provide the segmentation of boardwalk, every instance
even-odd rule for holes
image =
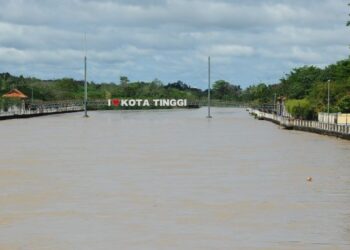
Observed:
[[[83,103],[78,101],[62,101],[58,102],[52,102],[38,103],[25,105],[22,107],[18,107],[10,109],[7,111],[0,111],[0,120],[20,118],[26,118],[45,115],[61,113],[76,112],[84,110]]]
[[[7,111],[0,110],[0,120],[10,119],[25,118],[46,115],[62,113],[76,112],[83,111],[84,107],[83,100],[70,100],[68,101],[42,102],[27,103],[23,103],[16,106],[8,108]],[[107,99],[92,99],[88,101],[88,109],[102,109],[100,110],[106,109],[110,106],[111,102]],[[236,102],[230,101],[222,101],[214,100],[211,102],[212,106],[221,107],[245,107],[245,106]],[[207,106],[207,100],[189,100],[187,103],[187,108],[198,108],[203,106]]]
[[[328,135],[350,140],[350,125],[345,125],[333,124],[315,121],[310,121],[290,118],[276,115],[276,114],[267,113],[257,110],[253,109],[249,109],[249,113],[253,114],[258,119],[263,120],[267,120],[273,122],[282,126],[285,128],[317,133],[320,134]]]

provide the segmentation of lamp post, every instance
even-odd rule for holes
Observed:
[[[330,117],[330,80],[327,81],[328,97],[327,108],[328,124],[328,129],[329,127],[330,119],[329,115]]]

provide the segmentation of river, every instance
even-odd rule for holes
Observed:
[[[27,119],[0,121],[0,249],[151,249],[241,249],[246,250],[269,249],[350,249],[350,141],[303,132],[284,130],[269,122],[254,120],[244,109],[218,108],[212,110],[213,120],[205,119],[206,108],[191,110],[151,111],[111,111],[89,112],[90,118],[82,118],[82,113],[56,115]],[[309,175],[313,178],[312,182],[305,181]]]

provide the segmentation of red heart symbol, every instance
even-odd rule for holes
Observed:
[[[119,99],[118,99],[113,99],[112,101],[113,105],[117,107],[118,105],[119,107],[120,101]]]

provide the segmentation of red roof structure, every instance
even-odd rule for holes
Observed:
[[[2,96],[2,97],[9,98],[25,99],[29,97],[27,96],[17,89],[12,89],[12,90]]]

